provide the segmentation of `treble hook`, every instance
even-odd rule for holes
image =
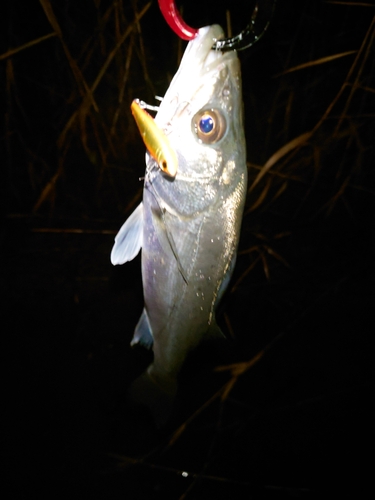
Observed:
[[[260,0],[255,7],[249,23],[245,29],[235,37],[218,40],[214,43],[212,49],[221,51],[234,50],[243,50],[250,47],[260,39],[268,28],[275,6],[277,0]],[[175,0],[158,0],[160,9],[166,21],[173,31],[181,38],[185,40],[191,40],[195,38],[199,29],[191,28],[185,23],[175,5]],[[257,7],[259,2],[262,8]]]

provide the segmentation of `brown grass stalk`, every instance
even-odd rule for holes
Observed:
[[[44,35],[38,38],[24,44],[16,48],[12,49],[10,49],[6,52],[0,55],[0,60],[4,60],[20,52],[29,48],[45,41],[53,37],[57,36],[57,32],[53,32],[46,35]]]
[[[82,73],[73,57],[72,57],[68,48],[64,40],[62,32],[58,22],[54,14],[51,4],[49,0],[39,0],[47,18],[59,39],[62,45],[64,51],[67,58],[73,74],[77,83],[78,88],[82,96],[87,98],[93,106],[98,113],[98,107],[94,99],[92,92],[88,86]]]
[[[151,1],[136,15],[136,19],[126,30],[117,42],[115,46],[109,54],[105,62],[96,77],[90,89],[93,94],[101,81],[117,52],[121,47],[124,42],[129,36],[133,30],[136,25],[136,21],[137,20],[141,19],[150,7],[151,5]],[[86,97],[83,101],[80,107],[72,114],[60,135],[58,141],[58,146],[61,147],[65,140],[66,134],[71,128],[77,117],[79,113],[83,113],[85,115],[88,111],[90,106],[90,102]]]
[[[306,143],[310,138],[313,132],[306,132],[295,138],[277,150],[267,161],[247,191],[250,193],[260,181],[276,163],[290,152],[306,144]]]
[[[296,71],[308,68],[314,66],[324,64],[343,57],[354,54],[358,51],[352,50],[341,53],[323,57],[313,61],[306,62],[285,70],[282,72],[275,75],[274,78]]]
[[[343,93],[346,87],[351,84],[349,82],[358,64],[360,59],[365,51],[368,55],[371,43],[374,36],[375,17],[374,17],[365,36],[360,48],[357,52],[357,54],[351,66],[344,82],[335,97],[331,102],[324,113],[320,120],[317,122],[312,131],[313,134],[318,130],[329,115]]]

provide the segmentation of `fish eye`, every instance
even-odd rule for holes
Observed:
[[[214,122],[213,117],[208,114],[204,114],[206,115],[203,115],[198,124],[199,130],[204,134],[210,134],[214,128]]]
[[[194,117],[193,120],[193,125],[194,131],[199,139],[205,144],[213,144],[217,142],[224,136],[226,129],[226,121],[223,115],[219,110],[215,109],[207,109],[199,111]]]

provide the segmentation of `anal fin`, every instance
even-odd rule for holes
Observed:
[[[130,345],[133,346],[139,344],[148,349],[151,349],[153,345],[153,336],[151,327],[145,308],[143,311],[135,329],[133,337]]]

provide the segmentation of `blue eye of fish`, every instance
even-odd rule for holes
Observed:
[[[210,133],[213,129],[214,127],[214,123],[212,117],[208,115],[204,116],[203,116],[199,122],[199,128],[202,133],[206,134]]]
[[[220,110],[216,109],[206,109],[198,112],[194,117],[192,122],[193,126],[193,129],[199,140],[205,144],[213,144],[219,141],[225,134],[227,127],[225,118]]]

